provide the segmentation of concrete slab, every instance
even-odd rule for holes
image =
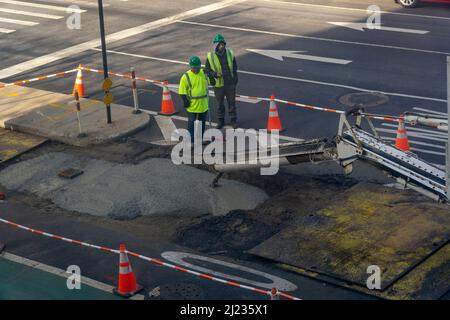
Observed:
[[[5,162],[14,158],[19,155],[34,148],[39,146],[49,140],[44,138],[36,136],[13,131],[8,130],[0,129],[0,163]]]
[[[414,268],[448,242],[450,238],[450,218],[448,214],[448,206],[430,202],[414,193],[401,191],[372,184],[360,183],[339,196],[329,205],[315,212],[306,212],[296,220],[294,225],[288,227],[249,251],[250,253],[344,281],[365,287],[368,276],[366,267],[377,264],[381,269],[381,288],[385,289]]]
[[[105,143],[131,134],[147,126],[150,118],[147,113],[132,114],[130,108],[115,104],[111,105],[112,119],[112,124],[106,124],[106,112],[104,102],[88,99],[81,99],[81,109],[80,114],[81,128],[86,137],[78,137],[79,131],[75,100],[71,95],[62,94],[20,86],[12,86],[0,89],[0,127],[41,136],[53,140],[77,146],[85,146]]]

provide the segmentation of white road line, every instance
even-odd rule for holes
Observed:
[[[436,141],[443,142],[447,142],[447,139],[443,139],[439,136],[432,135],[413,132],[410,132],[406,134],[408,135],[406,136],[420,138],[422,139]],[[397,131],[395,130],[380,128],[376,128],[376,131],[379,132],[392,133],[390,134],[396,135]]]
[[[4,18],[0,17],[0,22],[2,22],[14,24],[29,26],[34,26],[40,24],[37,22],[27,21],[12,19]]]
[[[171,251],[167,251],[160,254],[163,258],[171,262],[196,271],[206,273],[223,279],[227,279],[252,285],[258,287],[269,289],[275,287],[281,291],[295,291],[298,287],[294,283],[274,275],[244,266],[204,256],[183,252]],[[264,282],[252,280],[238,276],[223,273],[187,262],[184,259],[196,260],[207,263],[212,264],[219,265],[228,269],[232,269],[269,280]]]
[[[313,4],[306,3],[292,2],[272,0],[253,0],[256,1],[260,1],[276,3],[281,4],[286,4],[300,6],[304,6],[322,8],[326,10],[329,9],[343,10],[359,12],[364,12],[366,16],[367,14],[367,9],[349,8],[346,7],[332,6]],[[446,17],[435,16],[425,15],[414,14],[394,12],[384,11],[380,11],[380,13],[385,14],[403,16],[423,18],[428,18],[435,19],[446,20],[450,21],[450,18]]]
[[[409,143],[412,144],[420,145],[424,146],[433,147],[431,148],[441,149],[445,150],[445,146],[428,143],[423,142],[415,140],[413,140],[409,139]],[[394,137],[381,136],[380,138],[384,140],[393,141],[394,141],[397,139]]]
[[[435,111],[430,109],[423,108],[417,107],[413,107],[414,110],[422,111],[435,114],[445,116],[447,119],[447,113]]]
[[[0,256],[1,257],[7,260],[30,267],[36,269],[64,278],[68,278],[71,274],[67,273],[65,270],[48,265],[32,260],[12,254],[7,252],[3,252]],[[95,280],[82,275],[81,278],[81,283],[97,289],[111,294],[114,287],[104,283]],[[137,295],[134,300],[144,300],[144,295]]]
[[[158,126],[163,134],[164,140],[168,143],[172,142],[172,138],[171,140],[172,135],[177,129],[171,118],[171,117],[155,115],[154,117],[156,121]]]
[[[287,136],[279,135],[280,140],[283,140],[291,142],[300,142],[305,141],[304,139]],[[188,118],[187,117],[179,116],[170,116],[171,119],[173,119],[186,122],[188,121]],[[158,115],[158,113],[154,111],[144,109],[140,109],[141,111],[151,115],[156,116]],[[129,109],[133,108],[133,107],[121,105],[116,105],[116,106],[125,108]],[[211,121],[211,125],[215,127],[217,124],[218,123],[212,122]]]
[[[431,130],[418,128],[409,126],[406,126],[406,130],[407,132],[411,131],[415,131],[422,132],[434,135],[445,137],[447,137],[447,133]],[[392,127],[397,128],[398,126],[394,124],[386,123],[382,123],[383,126]]]
[[[87,7],[91,7],[98,8],[98,1],[92,2],[80,0],[52,0],[52,2],[70,5],[78,5]],[[103,7],[109,7],[110,5],[110,4],[103,2]]]
[[[353,90],[365,92],[374,92],[381,93],[386,95],[407,98],[432,101],[439,102],[448,102],[444,99],[441,99],[429,97],[410,95],[400,93],[379,91],[375,90],[362,88],[358,87],[339,84],[305,79],[301,78],[295,78],[291,77],[268,74],[248,71],[242,70],[238,70],[239,73],[258,76],[292,81],[301,82],[319,85],[335,87]],[[166,62],[178,64],[182,64],[187,65],[186,62],[176,60],[160,58],[149,56],[128,53],[111,50],[108,50],[108,52],[117,54],[122,55],[129,56],[146,59]],[[90,50],[101,51],[100,49],[92,49]]]
[[[16,31],[16,30],[1,28],[0,29],[0,33],[11,33]]]
[[[318,37],[307,36],[285,33],[260,30],[246,28],[234,27],[212,24],[203,23],[187,21],[178,21],[178,23],[189,24],[209,27],[223,29],[227,29],[231,30],[249,32],[279,36],[304,39],[321,41],[338,43],[356,45],[373,47],[402,50],[416,52],[445,55],[450,55],[450,53],[448,52],[437,51],[411,48],[395,46],[391,46],[364,42],[358,42],[326,38]]]
[[[247,1],[248,0],[225,0],[211,4],[187,11],[138,26],[127,29],[111,34],[106,37],[107,44],[133,36],[155,29],[172,24],[180,20],[194,17],[215,11]],[[85,51],[100,46],[100,38],[83,43],[39,57],[30,60],[4,69],[0,70],[0,79],[7,78],[50,63],[70,56],[77,55]]]
[[[0,8],[0,12],[10,13],[14,14],[30,16],[42,18],[53,19],[60,19],[64,18],[63,16],[59,16],[47,14],[31,12],[27,11],[16,10],[3,8]]]
[[[416,151],[429,154],[437,155],[441,156],[445,156],[446,154],[442,152],[438,152],[429,150],[423,149],[412,147],[411,148],[412,151]]]
[[[37,8],[47,9],[49,10],[62,11],[66,12],[67,11],[67,7],[53,6],[55,5],[48,5],[37,3],[28,2],[11,0],[0,0],[0,4],[1,3],[16,5],[25,6]],[[87,11],[85,10],[80,10],[82,9],[78,10],[71,10],[71,12],[82,13]]]
[[[364,32],[368,30],[371,31],[382,31],[395,32],[408,33],[424,35],[429,33],[429,31],[413,29],[412,29],[389,27],[381,25],[375,26],[371,29],[368,27],[367,23],[342,22],[328,22],[326,23],[331,24],[337,26],[348,28],[350,29],[359,31]]]

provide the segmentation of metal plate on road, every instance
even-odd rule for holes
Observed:
[[[113,95],[110,93],[106,93],[104,96],[103,101],[105,104],[110,105],[113,101]]]
[[[286,228],[249,251],[252,254],[311,271],[365,287],[368,278],[367,267],[375,264],[381,268],[381,290],[389,287],[404,275],[422,265],[423,260],[434,253],[450,239],[450,219],[447,206],[428,202],[414,193],[366,183],[359,183],[335,199],[329,204],[314,212],[306,212],[291,226]],[[431,277],[433,270],[428,270]]]
[[[109,78],[105,78],[107,79],[104,79],[102,86],[102,87],[104,91],[109,90],[112,86],[112,80]]]

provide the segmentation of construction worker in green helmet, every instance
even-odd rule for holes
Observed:
[[[195,121],[198,120],[201,122],[202,133],[201,137],[203,137],[208,110],[208,79],[201,67],[201,59],[197,56],[192,56],[189,61],[190,70],[184,73],[180,80],[179,93],[188,114],[188,128],[190,135],[192,144],[194,144],[194,137],[195,133],[194,131]]]
[[[218,119],[218,123],[217,128],[220,129],[225,125],[225,106],[224,102],[226,97],[228,107],[228,111],[230,119],[230,123],[233,128],[237,128],[236,94],[236,86],[238,82],[237,67],[236,59],[232,49],[226,47],[226,42],[224,36],[221,34],[217,34],[213,39],[213,44],[215,45],[215,49],[207,54],[207,59],[205,65],[205,71],[210,80],[210,83],[215,85],[214,89],[215,95],[218,105],[218,109],[217,113]]]

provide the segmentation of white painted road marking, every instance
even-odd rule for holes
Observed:
[[[70,276],[65,270],[48,265],[32,260],[12,254],[7,252],[3,252],[0,256],[1,257],[7,260],[20,264],[52,274],[60,277],[67,278]],[[81,283],[97,289],[111,294],[114,287],[104,283],[94,280],[83,275],[81,278]],[[130,299],[137,300],[144,300],[144,296],[139,294]]]
[[[65,7],[36,3],[20,1],[10,0],[0,0],[0,4],[1,3],[16,5],[25,6],[37,8],[47,9],[49,10],[62,11],[66,12],[67,8]],[[79,9],[81,10],[71,10],[72,12],[81,13],[87,12],[85,11],[87,10],[83,10]]]
[[[0,29],[0,33],[11,33],[16,31],[16,30],[1,28]]]
[[[183,252],[166,251],[161,254],[163,258],[175,264],[204,273],[212,275],[223,279],[227,279],[267,289],[271,289],[274,287],[281,291],[293,291],[297,290],[297,286],[294,284],[286,280],[276,276],[250,268],[236,264],[220,260],[194,254]],[[250,280],[242,277],[230,275],[195,265],[183,260],[187,258],[207,262],[213,264],[224,266],[228,268],[239,270],[239,271],[253,274],[270,280],[269,283]]]
[[[413,107],[414,110],[423,111],[423,112],[432,113],[437,115],[442,116],[446,118],[448,117],[448,114],[443,112],[440,112],[429,109],[417,107]]]
[[[405,127],[407,132],[411,131],[415,131],[422,132],[438,136],[447,137],[447,133],[427,129],[423,129],[414,127],[407,126]],[[398,126],[394,124],[388,123],[382,123],[383,126],[392,127],[397,128]]]
[[[333,83],[311,80],[306,79],[302,78],[298,78],[276,75],[254,72],[242,70],[238,70],[239,73],[258,76],[279,79],[307,83],[326,86],[336,87],[365,92],[375,92],[380,93],[391,96],[398,96],[398,97],[432,101],[439,102],[448,102],[444,99],[441,99],[429,97],[420,96],[404,94],[400,93],[379,91],[375,90]],[[151,56],[139,55],[116,51],[112,50],[108,50],[108,52],[122,55],[131,56],[152,60],[160,61],[178,64],[182,64],[187,65],[187,63],[183,61],[153,57]],[[99,49],[91,49],[97,51],[102,51]]]
[[[13,19],[3,18],[0,17],[0,22],[3,22],[8,23],[21,25],[30,26],[38,25],[39,24],[38,22],[26,21]]]
[[[311,61],[328,63],[335,64],[345,65],[351,63],[351,60],[347,60],[331,58],[310,55],[300,54],[306,51],[300,51],[278,50],[273,50],[251,49],[246,49],[248,51],[263,55],[280,61],[284,61],[283,57],[289,58],[307,60]]]
[[[370,43],[364,42],[359,42],[326,38],[283,33],[281,32],[276,32],[261,30],[237,27],[233,27],[221,25],[203,23],[188,21],[178,21],[178,23],[189,24],[210,27],[215,28],[232,30],[264,34],[295,38],[304,39],[337,43],[356,45],[374,47],[392,49],[416,52],[435,54],[446,55],[450,55],[450,52],[435,51],[431,50],[419,49],[403,47],[377,44]]]
[[[47,14],[31,12],[27,11],[16,10],[12,9],[0,8],[0,12],[10,13],[19,15],[23,15],[37,17],[41,18],[54,19],[62,19],[63,17],[64,16],[59,16]]]
[[[407,136],[409,136],[423,139],[428,140],[443,142],[445,142],[448,140],[440,136],[422,133],[414,132],[407,132]],[[397,134],[397,130],[386,129],[382,128],[376,128],[376,131],[379,132],[391,133],[391,134],[395,135]]]
[[[414,144],[418,145],[425,146],[438,149],[442,149],[445,150],[445,147],[441,145],[439,145],[428,143],[410,139],[408,140],[410,144]],[[381,139],[391,141],[395,141],[396,139],[395,137],[381,136],[380,137]]]
[[[321,5],[317,4],[306,3],[292,2],[272,0],[254,0],[257,1],[262,1],[274,3],[279,4],[293,5],[298,6],[303,6],[314,7],[323,9],[327,10],[328,9],[343,10],[367,13],[367,9],[350,8],[346,7],[334,6]],[[445,20],[450,21],[449,17],[434,16],[426,15],[413,14],[407,13],[394,12],[384,11],[380,11],[381,14],[395,15],[408,17],[425,18],[432,19]]]
[[[374,28],[369,28],[367,24],[368,23],[363,23],[343,22],[328,22],[328,24],[330,24],[342,27],[350,28],[350,29],[364,32],[366,29],[369,30],[381,31],[396,32],[406,33],[419,34],[423,35],[429,33],[429,31],[419,30],[414,29],[398,28],[382,26],[374,26]]]
[[[182,19],[191,18],[225,8],[236,4],[244,2],[248,0],[224,0],[219,2],[207,5],[165,18],[117,32],[106,37],[106,43],[108,44],[158,28],[172,24]],[[77,55],[87,50],[100,46],[100,38],[83,43],[39,57],[30,60],[4,69],[0,70],[0,79],[7,78],[50,63],[70,56]]]

